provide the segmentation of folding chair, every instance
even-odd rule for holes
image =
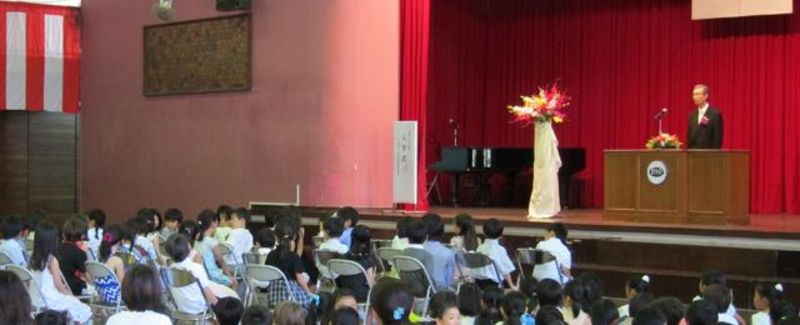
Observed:
[[[89,305],[94,309],[98,309],[104,312],[103,316],[109,316],[118,313],[121,309],[122,305],[121,292],[121,283],[114,271],[104,264],[95,262],[86,262],[85,265],[89,281],[89,282],[94,284],[95,288],[98,288],[97,281],[110,281],[116,284],[119,291],[114,302],[110,305],[104,302],[100,298],[101,302],[96,304],[94,296],[90,301]],[[95,295],[96,296],[99,290]]]
[[[463,260],[464,264],[471,274],[475,274],[476,271],[482,270],[487,267],[490,267],[494,272],[496,279],[499,279],[498,285],[502,290],[503,286],[503,278],[499,271],[499,270],[495,263],[491,258],[484,254],[477,252],[467,252],[463,254]]]
[[[521,277],[527,276],[524,274],[531,274],[533,277],[533,268],[536,266],[541,266],[552,262],[554,263],[559,276],[559,282],[563,284],[563,275],[561,271],[561,267],[556,258],[550,253],[546,251],[533,248],[518,248],[515,253],[518,266],[520,270]],[[526,273],[524,266],[529,266],[531,270],[530,273]]]
[[[12,264],[13,264],[12,259],[6,254],[2,252],[0,252],[0,269],[3,269],[5,265]]]
[[[273,286],[273,281],[282,281],[289,295],[288,298],[294,301],[298,301],[291,290],[289,281],[280,269],[269,265],[261,265],[247,264],[244,273],[244,280],[248,289],[244,301],[245,308],[252,305],[254,301],[258,302],[257,296],[258,288],[254,283],[263,282],[269,283],[269,286]],[[265,301],[261,303],[273,308],[275,306],[269,306],[270,301]]]
[[[233,272],[234,279],[240,280],[242,279],[241,274],[240,267],[244,264],[238,264],[238,258],[236,258],[234,251],[232,246],[226,243],[221,242],[216,246],[219,250],[224,260],[228,267],[230,267]]]
[[[253,252],[247,252],[243,253],[243,261],[245,265],[253,264],[260,265],[264,265],[266,261],[267,255]]]
[[[327,285],[328,288],[336,287],[334,283],[335,277],[328,269],[327,265],[328,261],[332,259],[342,257],[338,253],[330,251],[316,249],[312,251],[315,264],[318,270],[320,275],[319,279],[321,289],[324,289],[322,285],[323,284]]]
[[[381,276],[386,276],[390,273],[394,257],[400,255],[402,251],[388,247],[381,247],[383,248],[378,248],[377,253],[379,263],[382,269]]]
[[[163,267],[168,267],[172,264],[172,260],[166,250],[166,241],[159,233],[158,238],[159,236],[159,241],[157,247],[156,246],[157,252],[158,257],[159,255],[159,264]]]
[[[7,264],[5,269],[17,275],[26,287],[34,307],[34,313],[38,313],[45,310],[49,309],[46,299],[41,290],[40,283],[34,277],[31,271],[21,266],[13,264]],[[47,270],[43,271],[47,273]]]
[[[325,238],[326,237],[317,235],[318,236],[313,236],[312,239],[313,247],[318,249],[325,240]]]
[[[354,261],[343,259],[330,259],[327,264],[329,271],[335,276],[350,276],[363,275],[365,280],[366,278],[369,284],[367,271],[358,263]],[[359,313],[368,317],[369,307],[369,298],[371,295],[372,286],[370,284],[366,301],[357,301],[357,305]],[[364,324],[367,323],[366,317],[364,317]],[[334,282],[334,284],[338,287]]]
[[[421,288],[411,288],[415,298],[416,306],[423,306],[419,309],[421,317],[427,315],[429,305],[431,296],[437,292],[428,272],[420,261],[412,257],[400,255],[396,255],[392,260],[394,265],[397,269],[400,280],[407,283],[412,286],[415,284],[421,285]]]
[[[211,311],[206,300],[206,307],[201,314],[195,314],[183,312],[179,303],[175,298],[172,290],[184,288],[190,286],[196,286],[198,290],[197,294],[201,295],[205,301],[206,297],[199,282],[189,271],[178,269],[174,268],[162,268],[160,271],[163,282],[167,286],[170,298],[176,306],[176,308],[171,317],[174,321],[179,322],[183,321],[188,322],[192,322],[196,324],[205,324],[206,321],[214,319],[213,311]]]
[[[378,250],[385,247],[390,249],[392,245],[392,240],[379,239],[375,239],[370,242],[371,255],[372,254],[376,261],[379,261],[378,269],[380,274],[382,274],[388,271],[388,265],[386,265],[381,260],[378,254]]]

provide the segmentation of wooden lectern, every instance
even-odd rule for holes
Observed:
[[[605,150],[604,155],[604,192],[605,198],[603,219],[655,223],[728,224],[749,224],[749,152],[733,150]]]

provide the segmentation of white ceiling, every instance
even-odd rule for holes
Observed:
[[[81,3],[81,0],[1,0],[7,2],[22,2],[39,4],[48,5],[62,6],[75,7],[80,7]]]

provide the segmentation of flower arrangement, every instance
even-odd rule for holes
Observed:
[[[549,89],[539,88],[538,94],[527,96],[521,96],[523,103],[521,106],[517,105],[509,105],[508,110],[513,116],[515,122],[526,124],[550,122],[561,123],[567,118],[564,109],[570,104],[571,98],[558,88],[557,84],[553,84]]]
[[[648,140],[645,145],[647,149],[678,149],[684,144],[677,139],[679,138],[675,135],[671,135],[666,133],[662,133]]]

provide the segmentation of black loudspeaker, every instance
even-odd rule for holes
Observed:
[[[248,10],[251,8],[251,0],[216,0],[216,11],[227,11]]]

